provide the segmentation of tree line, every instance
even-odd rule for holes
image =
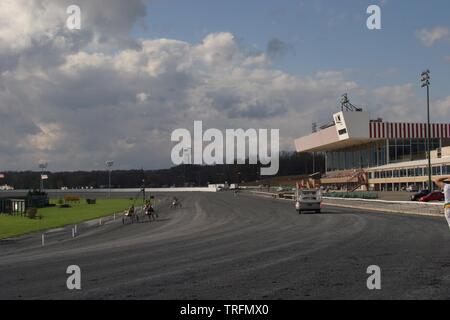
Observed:
[[[177,186],[175,187],[205,186],[209,184],[255,182],[264,183],[264,177],[260,176],[260,165],[242,164],[232,164],[228,165],[203,166],[195,165],[180,165],[169,169],[153,170],[114,170],[111,174],[111,184],[113,188],[135,188],[144,185],[149,188],[168,187]],[[45,189],[76,188],[88,187],[93,188],[108,188],[108,171],[76,171],[74,172],[43,172],[49,178],[43,182]],[[282,152],[280,156],[280,169],[277,176],[303,175],[326,171],[324,155],[318,154],[314,156],[308,153]],[[16,189],[39,189],[41,172],[29,171],[21,172],[5,172],[5,178],[0,180],[0,184],[6,184],[12,186]]]

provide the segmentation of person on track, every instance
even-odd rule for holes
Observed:
[[[143,208],[144,214],[148,216],[152,215],[151,214],[151,213],[150,209],[151,205],[149,201],[148,200]]]
[[[147,206],[147,208],[146,212],[150,219],[151,220],[156,221],[158,219],[158,215],[153,206],[151,202],[149,202]]]
[[[445,214],[446,219],[450,228],[450,176],[446,176],[436,180],[435,182],[437,186],[444,190],[445,202],[444,208]]]
[[[127,217],[132,217],[134,215],[134,211],[135,211],[134,205],[131,205],[131,206],[128,210],[126,214]]]
[[[173,197],[172,202],[172,208],[181,207],[181,203],[179,201],[177,197]]]

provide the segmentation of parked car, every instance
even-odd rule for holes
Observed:
[[[440,201],[444,201],[445,197],[443,192],[439,191],[435,191],[425,196],[420,199],[420,202]]]
[[[422,197],[426,196],[430,193],[429,190],[421,190],[421,191],[411,196],[411,201],[419,201]]]

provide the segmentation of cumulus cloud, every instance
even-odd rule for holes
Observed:
[[[145,2],[137,0],[127,1],[79,1],[83,19],[81,32],[65,30],[66,1],[34,0],[6,0],[1,3],[2,27],[0,33],[0,127],[3,149],[0,164],[1,168],[33,168],[40,159],[46,159],[54,170],[69,169],[96,169],[95,164],[103,164],[105,159],[113,158],[120,167],[127,168],[146,166],[150,168],[170,166],[170,133],[177,128],[190,128],[195,120],[203,120],[205,126],[219,128],[283,128],[283,147],[292,149],[292,139],[303,133],[297,122],[291,119],[305,120],[314,118],[315,112],[332,107],[336,98],[342,91],[358,87],[356,83],[347,80],[338,72],[321,72],[309,77],[296,77],[272,68],[265,53],[253,54],[244,49],[230,32],[208,34],[200,43],[190,43],[173,39],[136,39],[130,36],[131,29],[145,14]]]
[[[406,83],[408,84],[385,86],[376,88],[370,92],[367,98],[371,101],[372,109],[376,111],[376,116],[381,116],[390,121],[423,122],[426,115],[426,93],[421,89],[419,84]],[[450,96],[432,101],[431,102],[431,113],[432,121],[438,123],[447,123],[446,119],[450,118]]]
[[[331,112],[336,111],[339,96],[346,91],[360,99],[365,98],[365,91],[339,71],[322,70],[311,75],[295,76],[274,68],[267,53],[249,53],[230,32],[209,33],[202,41],[193,43],[172,39],[135,39],[129,33],[145,14],[145,2],[139,0],[123,1],[119,0],[79,1],[84,16],[81,31],[73,32],[65,29],[65,1],[35,0],[3,0],[0,5],[0,60],[0,144],[1,149],[0,169],[33,169],[41,158],[48,161],[52,170],[101,169],[106,159],[114,159],[119,168],[158,168],[170,166],[171,132],[178,128],[192,128],[194,120],[203,120],[205,128],[269,128],[281,129],[281,149],[293,149],[293,139],[310,131],[310,122],[330,120]],[[408,103],[412,88],[407,85],[396,88],[381,88],[372,95],[383,102],[403,106]],[[20,22],[14,20],[12,13],[16,13]],[[395,96],[397,101],[387,100]]]
[[[115,0],[78,0],[77,5],[81,7],[82,30],[75,32],[67,29],[65,23],[68,17],[66,8],[74,2],[69,0],[1,0],[0,5],[0,71],[11,70],[17,67],[19,62],[30,67],[38,65],[44,68],[60,63],[65,54],[76,52],[80,50],[102,50],[120,47],[128,47],[135,48],[140,45],[138,41],[129,36],[134,25],[146,15],[146,0],[131,0],[127,1]]]
[[[18,68],[3,75],[2,101],[10,99],[13,110],[22,110],[30,118],[22,126],[23,130],[16,130],[19,126],[15,125],[9,129],[23,142],[18,145],[24,150],[28,150],[26,158],[18,151],[16,161],[25,166],[46,156],[49,162],[60,168],[89,168],[94,163],[103,163],[102,159],[113,158],[126,167],[141,166],[160,167],[169,165],[171,131],[177,128],[190,128],[195,120],[203,120],[206,126],[222,129],[243,127],[268,128],[283,128],[285,132],[284,146],[290,149],[294,137],[302,131],[294,119],[312,118],[316,111],[333,106],[335,98],[339,93],[349,88],[357,88],[357,84],[347,81],[337,72],[322,72],[310,77],[300,78],[270,68],[258,55],[250,56],[241,49],[231,33],[209,34],[202,42],[195,44],[166,39],[148,40],[142,41],[139,49],[124,49],[111,54],[81,51],[64,55],[64,63],[44,69],[38,67],[29,69]],[[248,63],[250,59],[258,60],[253,64]],[[290,130],[286,119],[291,119]]]
[[[444,39],[450,39],[450,31],[447,27],[443,27],[439,26],[431,29],[424,29],[420,30],[417,32],[417,36],[422,43],[424,45],[428,47],[432,47],[435,43]]]
[[[414,92],[414,88],[415,88],[413,84],[410,83],[408,84],[392,86],[386,86],[374,89],[375,96],[388,101],[394,104],[405,103],[410,99]]]
[[[447,97],[439,100],[435,102],[435,107],[439,116],[448,117],[450,109],[450,96]]]

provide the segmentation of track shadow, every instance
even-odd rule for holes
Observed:
[[[301,214],[296,213],[298,214],[296,215],[322,215],[338,215],[349,214],[345,212],[341,212],[325,211],[320,212],[322,213],[308,212],[304,212]]]

